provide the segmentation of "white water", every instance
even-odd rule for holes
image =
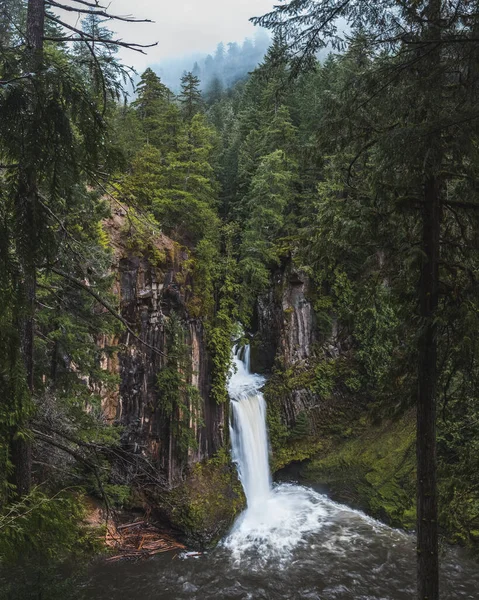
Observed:
[[[266,404],[261,389],[265,381],[263,377],[250,372],[250,358],[249,345],[234,355],[234,370],[231,376],[228,389],[232,402],[231,434],[233,459],[237,466],[240,480],[243,486],[247,501],[247,508],[239,518],[223,543],[232,553],[234,559],[238,560],[253,553],[261,560],[279,559],[281,562],[289,557],[294,548],[306,542],[307,535],[319,531],[328,520],[328,516],[336,505],[311,489],[289,484],[272,486],[269,464],[269,448],[266,424]]]
[[[237,466],[239,477],[245,492],[248,508],[260,508],[271,492],[271,482],[268,452],[268,439],[266,425],[266,404],[260,389],[264,383],[264,379],[258,375],[250,374],[250,347],[246,346],[243,351],[242,361],[238,355],[234,356],[235,371],[230,379],[229,388],[229,393],[232,400],[232,422],[230,430],[231,434],[233,459]]]

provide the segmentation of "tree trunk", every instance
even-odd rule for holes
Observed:
[[[27,45],[29,49],[34,55],[32,59],[33,63],[29,65],[32,70],[35,71],[42,61],[43,55],[43,44],[45,17],[45,13],[44,0],[28,0],[27,19]]]
[[[20,247],[18,253],[21,271],[22,284],[20,291],[20,303],[17,321],[20,340],[20,353],[24,369],[26,382],[31,398],[34,390],[34,336],[35,324],[34,320],[36,289],[36,275],[35,256],[36,252],[35,233],[36,226],[35,211],[35,204],[37,195],[35,178],[29,177],[26,184],[20,186],[16,203],[17,217],[25,230],[21,237],[27,233],[31,237],[27,252]],[[18,496],[23,496],[29,493],[31,486],[31,475],[32,459],[31,444],[27,435],[29,406],[21,406],[22,418],[12,432],[11,443],[11,459],[14,466],[14,474],[13,481]]]
[[[20,350],[25,372],[27,385],[31,395],[33,394],[34,380],[34,319],[36,288],[36,246],[35,242],[37,189],[37,178],[34,166],[30,164],[22,164],[23,176],[24,181],[20,185],[17,201],[17,215],[20,221],[26,228],[24,234],[29,235],[32,242],[31,255],[26,256],[20,252],[19,257],[21,265],[22,279],[22,297],[21,316],[18,323],[20,336]],[[25,435],[26,423],[22,421],[12,434],[11,445],[11,459],[14,466],[14,482],[18,496],[27,495],[31,488],[31,468],[32,464],[31,449],[31,443]],[[41,67],[43,59],[43,43],[45,19],[44,0],[29,0],[27,12],[27,67],[29,71],[36,72]]]
[[[438,303],[439,259],[441,213],[438,181],[432,176],[425,182],[425,202],[423,216],[423,250],[425,254],[422,267],[420,286],[420,312],[422,323],[419,344],[417,419],[417,518],[418,596],[419,600],[437,600],[439,596],[439,581],[436,471],[436,405],[437,369],[437,330],[435,319]]]
[[[422,249],[424,256],[421,268],[419,299],[421,326],[418,343],[418,382],[416,447],[417,457],[417,584],[419,600],[439,600],[438,513],[437,497],[436,394],[438,377],[437,352],[437,315],[439,291],[439,267],[441,222],[442,216],[440,175],[443,157],[441,135],[432,133],[427,141],[424,168],[424,195]],[[424,124],[433,122],[443,93],[441,70],[441,48],[439,44],[423,61],[423,77],[428,87],[424,109]],[[429,0],[425,12],[426,39],[439,40],[442,34],[441,26],[442,6],[441,0]]]

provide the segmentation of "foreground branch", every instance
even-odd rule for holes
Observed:
[[[117,15],[113,15],[107,12],[107,10],[101,10],[106,7],[99,7],[97,8],[90,4],[85,4],[92,7],[89,9],[84,9],[63,5],[65,4],[58,3],[53,0],[46,0],[46,4],[66,11],[71,12],[93,15],[106,18],[107,19],[137,23],[153,23],[154,21],[147,19],[138,19],[131,17]]]
[[[56,17],[47,13],[45,16],[51,21],[55,22],[62,27],[78,35],[80,37],[66,36],[44,36],[43,40],[47,41],[62,42],[84,42],[88,41],[113,46],[119,46],[145,54],[142,49],[157,46],[158,42],[150,44],[140,44],[124,42],[121,40],[114,40],[95,36],[87,33],[68,24]]]
[[[129,324],[114,308],[89,286],[73,276],[52,266],[51,271],[66,279],[95,298],[113,317],[122,323],[130,335],[143,345],[155,353],[163,357],[167,356],[166,354],[143,340],[133,330]]]

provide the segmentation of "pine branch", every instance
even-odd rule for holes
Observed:
[[[137,19],[133,17],[125,17],[118,15],[113,15],[109,13],[105,10],[98,10],[94,8],[91,4],[86,6],[92,6],[92,9],[83,9],[72,7],[67,6],[63,4],[55,2],[54,0],[46,0],[45,4],[59,8],[66,11],[85,14],[98,16],[113,20],[137,23],[153,23],[154,21],[147,19]],[[97,6],[100,9],[105,7]]]
[[[0,85],[8,85],[15,82],[20,80],[32,78],[33,77],[33,73],[26,73],[28,74],[21,75],[11,79],[7,80],[0,80]]]
[[[107,105],[107,89],[104,75],[101,66],[95,53],[94,48],[88,41],[84,41],[96,65],[97,71],[100,75],[101,80],[101,84],[103,103],[102,117],[104,118],[106,113]]]
[[[6,515],[0,517],[0,531],[8,527],[17,520],[25,517],[44,505],[50,503],[66,491],[79,489],[71,486],[58,491],[54,496],[40,499],[36,504],[30,505],[28,504],[29,496],[23,498],[21,502],[20,506],[26,509],[25,512],[19,514],[17,511],[20,504],[15,504]],[[31,495],[35,490],[40,489],[40,485],[31,491]]]
[[[166,354],[143,340],[135,333],[128,322],[106,301],[90,287],[75,277],[56,267],[52,267],[51,271],[66,279],[95,298],[112,316],[122,323],[130,335],[143,345],[157,354],[163,357],[167,356]]]
[[[48,215],[52,217],[57,223],[66,236],[76,244],[79,246],[81,246],[80,242],[71,234],[65,226],[61,219],[47,206],[47,201],[41,194],[37,194],[37,200],[42,208],[46,211]],[[68,246],[72,252],[77,258],[79,260],[79,264],[83,266],[85,258],[78,252],[67,242]]]

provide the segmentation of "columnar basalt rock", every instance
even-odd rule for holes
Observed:
[[[184,283],[183,266],[188,257],[186,251],[179,249],[173,241],[160,233],[151,237],[148,242],[153,248],[140,250],[131,243],[126,209],[114,208],[112,217],[104,224],[115,253],[111,271],[117,276],[113,292],[118,296],[121,314],[139,339],[126,331],[116,342],[119,348],[118,358],[106,361],[104,367],[119,375],[118,391],[105,394],[103,405],[105,417],[123,427],[122,444],[125,450],[142,455],[161,472],[162,478],[172,487],[184,479],[187,467],[210,457],[223,446],[225,407],[216,405],[210,398],[210,363],[206,345],[204,328],[201,319],[190,319],[186,306],[188,292]],[[167,365],[168,349],[167,327],[172,315],[181,323],[189,368],[185,377],[188,384],[198,389],[200,401],[197,407],[189,406],[188,435],[192,442],[190,448],[179,447],[177,420],[184,417],[180,409],[172,412],[165,409],[157,383],[158,373]]]
[[[269,293],[258,300],[255,322],[256,330],[253,342],[252,369],[264,372],[272,371],[275,363],[283,369],[294,368],[298,373],[308,368],[314,345],[318,340],[316,322],[312,303],[308,296],[310,283],[306,275],[287,265],[285,269],[276,275],[274,287]],[[294,427],[298,414],[309,408],[317,401],[309,389],[293,389],[284,395],[281,408],[285,425],[290,428]]]
[[[305,361],[311,356],[313,344],[317,341],[316,323],[312,303],[308,297],[309,281],[307,276],[288,265],[283,271],[277,274],[273,288],[265,295],[259,298],[257,304],[254,327],[256,331],[254,345],[261,350],[253,353],[254,370],[269,371],[273,366],[275,359],[282,359],[286,365],[291,365],[299,361]]]

